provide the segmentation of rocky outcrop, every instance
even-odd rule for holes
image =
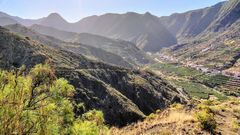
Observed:
[[[81,55],[76,55],[70,52],[58,49],[54,49],[45,45],[39,43],[28,38],[26,39],[11,33],[7,30],[3,28],[0,28],[0,68],[5,69],[9,69],[20,66],[24,64],[28,68],[34,66],[35,64],[42,63],[47,60],[55,68],[57,76],[66,78],[76,88],[75,99],[78,102],[83,102],[86,106],[88,110],[94,108],[102,110],[105,114],[106,122],[113,125],[119,125],[119,126],[136,121],[145,117],[145,116],[158,109],[163,109],[173,102],[186,102],[187,96],[170,85],[161,78],[151,73],[136,70],[132,70],[113,66],[90,60]]]

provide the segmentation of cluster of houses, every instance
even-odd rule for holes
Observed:
[[[175,57],[164,55],[159,55],[159,57],[161,60],[174,62],[178,62],[178,61]]]
[[[193,68],[197,70],[201,71],[205,73],[213,74],[214,75],[221,74],[227,76],[233,77],[239,79],[240,79],[240,72],[235,72],[223,71],[215,69],[210,69],[206,67],[202,66],[204,65],[199,65],[192,63],[187,63],[186,65],[191,68]]]
[[[224,71],[216,69],[213,69],[205,67],[202,65],[195,64],[191,62],[183,63],[184,62],[179,62],[178,59],[175,58],[171,56],[164,55],[158,54],[158,58],[160,59],[155,58],[159,61],[159,59],[163,60],[164,61],[170,61],[174,63],[174,62],[177,63],[182,63],[182,64],[187,66],[188,67],[201,71],[201,72],[210,74],[215,75],[221,74],[227,76],[232,77],[238,79],[240,79],[240,72],[236,72]]]
[[[230,76],[235,78],[240,79],[240,72],[232,72],[226,71],[222,71],[222,74],[226,76]]]

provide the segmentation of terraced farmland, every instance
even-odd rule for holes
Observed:
[[[221,86],[225,85],[230,82],[231,78],[223,75],[217,74],[218,75],[204,73],[195,69],[183,66],[183,65],[168,63],[157,63],[152,65],[151,66],[150,64],[149,69],[160,73],[177,87],[182,88],[187,92],[190,96],[202,99],[207,99],[212,95],[218,98],[219,99],[224,99],[225,95],[220,92],[222,91],[218,89],[222,87]]]

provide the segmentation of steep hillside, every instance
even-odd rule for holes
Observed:
[[[189,11],[185,13],[177,13],[170,16],[168,16],[160,17],[160,21],[165,25],[172,34],[176,35],[176,37],[180,40],[187,38],[195,37],[196,36],[207,29],[212,23],[215,19],[217,19],[219,13],[222,7],[225,3],[226,2],[221,2],[223,3],[219,3],[211,7],[206,8],[197,10]]]
[[[81,55],[75,55],[74,53],[49,47],[27,38],[23,38],[17,35],[11,33],[7,30],[1,27],[0,28],[0,67],[6,69],[10,69],[15,67],[19,67],[24,64],[27,68],[35,65],[35,64],[47,61],[55,68],[58,77],[63,77],[68,79],[70,83],[76,87],[75,100],[78,102],[84,102],[87,109],[94,108],[102,110],[104,112],[107,123],[118,125],[123,125],[143,118],[147,115],[160,108],[161,109],[166,107],[173,102],[182,102],[186,101],[187,96],[170,85],[161,78],[151,73],[134,70],[130,70],[112,66],[102,63],[90,60]]]
[[[141,65],[147,64],[152,61],[147,57],[145,53],[137,48],[133,43],[121,40],[113,39],[108,38],[96,35],[85,33],[78,34],[76,33],[68,32],[59,30],[49,27],[47,27],[39,25],[34,25],[30,28],[42,34],[54,37],[63,40],[67,42],[71,42],[84,44],[89,46],[102,49],[110,53],[113,53],[120,56],[126,61],[127,61],[135,66],[138,65],[142,66]]]
[[[227,29],[232,25],[237,22],[240,18],[240,1],[238,0],[230,0],[228,1],[219,3],[213,6],[201,9],[190,11],[189,11],[185,13],[174,14],[170,16],[160,17],[160,22],[161,22],[167,27],[169,31],[177,37],[179,41],[181,41],[185,39],[187,41],[195,37],[200,38],[203,36],[207,37],[217,32],[223,31]]]
[[[226,2],[225,3],[222,7],[219,13],[218,17],[211,25],[208,29],[209,30],[214,31],[212,32],[216,32],[222,30],[223,30],[229,27],[233,24],[240,19],[240,1],[238,0],[228,0],[230,1]]]
[[[161,55],[171,56],[175,57],[176,61],[187,64],[191,64],[190,63],[198,65],[203,65],[208,68],[222,70],[227,69],[235,65],[237,62],[239,58],[240,50],[240,40],[239,35],[240,37],[239,29],[240,24],[234,26],[223,32],[219,32],[214,35],[211,36],[198,39],[195,39],[187,43],[180,44],[164,50],[163,49]]]
[[[209,24],[204,28],[201,32],[195,35],[192,35],[187,32],[187,34],[179,34],[178,39],[180,40],[179,44],[164,50],[163,49],[161,55],[171,56],[175,58],[179,62],[192,65],[203,66],[210,69],[210,70],[215,69],[222,71],[224,70],[231,71],[231,73],[222,73],[237,77],[239,73],[237,67],[240,56],[240,35],[239,31],[240,27],[240,0],[229,0],[231,1],[224,2],[216,5],[212,7],[195,11],[191,11],[187,13],[183,14],[178,14],[181,15],[192,14],[195,12],[204,12],[215,9],[218,12],[210,12],[214,14],[214,16],[210,22],[212,23],[207,23],[208,21],[199,21],[200,24],[197,23],[192,25],[196,28],[206,23]],[[226,70],[232,67],[234,67],[230,70]],[[170,18],[168,23],[171,24]],[[171,20],[175,23],[174,19]],[[190,31],[195,32],[193,29]]]
[[[70,51],[76,54],[81,54],[92,59],[99,60],[103,62],[120,66],[128,68],[132,68],[135,63],[131,64],[122,58],[122,57],[115,54],[114,53],[105,51],[100,48],[96,48],[89,45],[87,45],[79,43],[75,43],[65,42],[55,38],[48,36],[42,35],[32,30],[18,24],[14,24],[16,25],[12,25],[4,26],[8,29],[16,33],[27,37],[31,37],[31,39],[33,39],[44,44],[55,48],[59,48]]]
[[[69,23],[64,19],[57,13],[51,13],[49,16],[42,18],[40,22],[36,24],[41,24],[41,25],[50,27],[57,28],[63,30],[68,30],[70,26],[70,23]]]
[[[185,106],[178,104],[173,105],[165,110],[159,110],[154,114],[149,115],[144,121],[140,121],[136,123],[130,125],[123,128],[112,128],[109,134],[116,135],[214,135],[239,135],[240,125],[239,119],[240,113],[239,115],[240,107],[239,109],[240,102],[238,98],[232,98],[225,101],[209,100],[199,102],[199,101],[195,102],[190,106]]]

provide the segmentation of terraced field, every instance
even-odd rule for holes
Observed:
[[[191,96],[203,99],[207,99],[211,96],[213,96],[219,99],[224,99],[226,96],[222,93],[220,91],[221,86],[227,85],[227,84],[232,79],[228,77],[220,74],[214,75],[208,74],[182,65],[170,63],[158,63],[151,65],[147,68],[154,71],[157,73],[161,73],[162,76],[171,82],[177,87],[182,88]]]

